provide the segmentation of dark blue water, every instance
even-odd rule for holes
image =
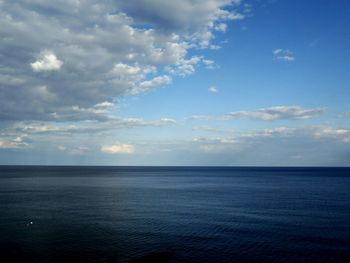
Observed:
[[[103,167],[30,167],[2,166],[0,170],[0,262],[179,262],[346,262],[350,262],[350,169],[344,168],[179,168],[165,167],[161,168]]]

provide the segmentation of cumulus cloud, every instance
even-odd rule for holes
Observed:
[[[169,1],[154,0],[104,1],[89,0],[83,1],[72,1],[64,0],[57,2],[37,0],[33,1],[18,0],[20,1],[0,1],[0,55],[0,120],[39,120],[43,121],[56,120],[104,120],[103,116],[109,112],[96,111],[99,104],[127,94],[135,94],[169,84],[174,76],[186,76],[195,72],[198,63],[205,59],[201,55],[189,56],[189,50],[196,49],[211,48],[215,47],[214,39],[216,30],[224,31],[224,24],[229,20],[241,19],[245,17],[235,11],[239,4],[239,0],[221,0],[193,1],[189,0]]]
[[[133,0],[129,1],[121,1],[119,4],[123,11],[131,15],[137,21],[141,23],[148,23],[162,30],[173,32],[186,32],[186,41],[189,41],[190,45],[201,48],[208,48],[212,47],[210,42],[214,37],[213,30],[223,29],[223,21],[232,20],[240,20],[244,18],[244,15],[233,10],[229,11],[223,8],[229,6],[236,6],[240,4],[241,0],[218,0],[196,1],[183,0],[173,1],[151,0]]]
[[[171,78],[169,76],[165,75],[163,76],[158,76],[150,80],[147,80],[140,83],[140,89],[144,90],[148,90],[158,86],[163,86],[168,84],[171,82]]]
[[[101,151],[108,154],[131,154],[135,152],[135,149],[133,145],[129,144],[115,144],[111,145],[105,145],[101,147]]]
[[[190,75],[195,72],[195,67],[202,59],[203,58],[198,56],[194,56],[189,59],[182,59],[176,64],[175,65],[166,67],[166,69],[169,73],[183,77]]]
[[[272,51],[275,59],[284,61],[289,62],[291,62],[295,60],[295,58],[294,53],[287,49],[276,49]]]
[[[40,59],[30,64],[33,70],[37,72],[44,71],[52,71],[59,70],[61,67],[63,63],[63,62],[58,59],[55,54],[49,51],[43,51],[40,55]]]

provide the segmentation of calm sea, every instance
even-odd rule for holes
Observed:
[[[1,166],[0,171],[0,262],[19,262],[23,263],[42,262],[196,262],[308,262],[350,262],[350,168],[215,168],[193,167],[71,167]]]

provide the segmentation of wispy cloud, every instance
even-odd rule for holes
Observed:
[[[231,131],[229,137],[220,137],[220,140],[214,139],[218,142],[227,142],[231,143],[234,142],[238,143],[239,142],[243,143],[244,140],[249,140],[267,138],[291,138],[306,137],[310,139],[338,141],[339,142],[350,143],[350,129],[331,126],[329,125],[313,125],[311,126],[289,127],[282,126],[273,128],[266,129],[262,129],[246,131]],[[220,134],[222,131],[214,127],[206,126],[205,129],[214,133]],[[203,139],[199,141],[204,141]]]
[[[196,131],[203,131],[213,133],[217,133],[230,134],[234,133],[234,130],[232,129],[227,129],[220,127],[203,126],[195,126],[191,128],[193,129],[191,130]]]
[[[219,91],[217,87],[216,86],[212,86],[208,88],[208,91],[211,93],[218,93]]]
[[[226,32],[227,28],[227,24],[223,23],[220,23],[215,26],[215,30],[223,32]]]
[[[25,135],[20,135],[12,139],[8,140],[1,138],[0,139],[0,149],[10,149],[21,148],[25,148],[29,147],[29,145],[26,139],[27,136]]]
[[[298,106],[274,106],[276,107],[265,108],[259,109],[255,111],[244,111],[232,112],[225,116],[229,119],[248,118],[253,119],[265,121],[270,121],[286,119],[308,119],[316,116],[321,114],[325,112],[325,108],[318,108],[306,109],[302,107]]]
[[[268,129],[255,130],[233,133],[227,136],[220,136],[220,134],[204,137],[199,137],[187,145],[196,153],[194,155],[205,163],[211,163],[215,164],[220,163],[226,165],[303,165],[349,165],[348,156],[348,149],[350,141],[350,130],[337,127],[327,126],[307,126],[303,127],[279,127]]]
[[[350,118],[350,112],[344,112],[339,114],[338,113],[337,117],[342,119],[346,119]]]
[[[219,116],[209,115],[194,115],[188,118],[194,120],[219,120],[224,121],[236,119],[240,119],[244,118],[263,121],[289,120],[303,120],[312,118],[322,114],[327,110],[324,108],[312,108],[308,109],[300,106],[273,106],[275,107],[264,108],[252,111],[239,111],[231,112],[227,114]]]
[[[219,65],[216,64],[215,61],[208,59],[206,59],[202,58],[202,62],[207,69],[215,69],[219,68]]]
[[[314,131],[314,136],[317,138],[329,138],[333,139],[346,143],[350,143],[350,131],[349,129],[341,128],[337,128],[330,126],[318,126],[320,127],[316,127]]]
[[[88,148],[90,147],[82,146],[75,146],[77,147],[59,145],[57,148],[57,149],[70,155],[84,155],[88,153],[90,149]]]
[[[288,62],[291,62],[295,60],[295,56],[293,52],[287,49],[277,49],[273,50],[274,59],[280,60]]]
[[[215,120],[216,118],[215,116],[211,115],[193,115],[189,117],[186,119],[193,120]]]
[[[86,133],[95,133],[103,131],[107,132],[108,131],[122,129],[129,129],[139,127],[162,127],[167,126],[176,125],[177,121],[171,118],[166,118],[166,117],[155,120],[147,120],[140,118],[118,118],[115,117],[108,119],[108,121],[91,121],[69,122],[62,123],[50,122],[35,121],[17,122],[12,124],[7,127],[2,129],[4,133],[11,134],[63,134]]]

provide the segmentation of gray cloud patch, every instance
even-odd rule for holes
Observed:
[[[245,118],[259,120],[264,121],[287,120],[295,119],[296,120],[308,119],[319,115],[324,113],[327,110],[324,108],[315,108],[307,109],[300,106],[273,106],[275,107],[264,108],[252,111],[241,111],[231,112],[227,114],[221,116],[205,115],[194,115],[189,117],[188,119],[193,120],[217,120],[226,121],[228,120]]]
[[[174,2],[154,0],[130,1],[75,1],[61,0],[57,2],[38,0],[30,1],[21,0],[17,1],[0,1],[0,112],[0,120],[71,120],[104,119],[105,113],[94,110],[94,105],[107,101],[112,102],[115,97],[143,92],[170,83],[172,75],[185,75],[193,73],[195,65],[201,61],[204,57],[189,57],[188,50],[195,48],[210,48],[216,25],[227,20],[241,19],[238,13],[223,9],[239,3],[234,0],[221,0],[197,1],[183,0]]]
[[[249,118],[258,120],[269,121],[285,119],[308,119],[312,117],[316,116],[325,112],[325,108],[320,108],[306,109],[302,107],[298,106],[274,106],[276,107],[265,108],[254,111],[243,111],[233,112],[229,113],[226,117],[228,119]]]

